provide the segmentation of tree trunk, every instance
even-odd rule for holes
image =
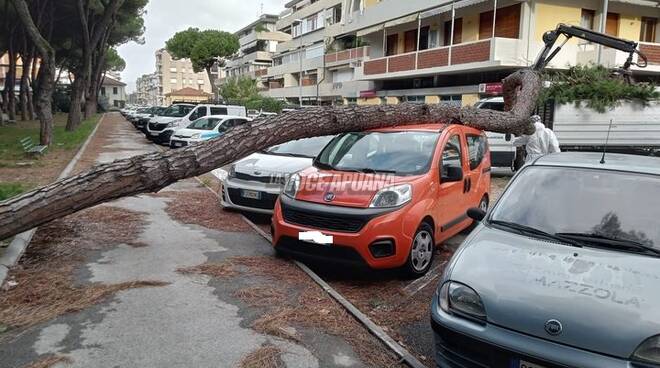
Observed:
[[[143,155],[99,165],[89,170],[0,203],[0,240],[47,222],[90,207],[122,197],[157,191],[179,180],[203,174],[264,148],[296,139],[399,125],[442,122],[461,123],[479,129],[503,133],[528,134],[535,130],[529,118],[535,107],[541,84],[538,74],[530,70],[522,70],[504,80],[507,102],[514,101],[511,112],[501,112],[470,107],[463,108],[446,105],[432,105],[410,104],[370,106],[315,107],[254,121],[250,124],[234,128],[222,136],[210,141],[190,146],[184,149]]]
[[[16,54],[14,50],[12,45],[13,41],[10,40],[9,53],[8,51],[9,61],[8,69],[6,73],[5,86],[5,91],[7,99],[6,103],[7,107],[7,112],[9,120],[16,120],[16,97],[15,93],[16,75]]]
[[[211,72],[211,67],[206,67],[206,72],[210,82],[213,95],[213,101],[217,101],[219,97],[219,90],[218,88]]]
[[[32,61],[31,57],[27,56],[21,55],[23,65],[21,77],[20,82],[20,95],[21,119],[24,121],[31,119],[29,115],[29,102],[28,95],[30,94],[29,87],[29,72]]]
[[[36,113],[40,123],[40,144],[48,146],[52,143],[53,131],[52,95],[54,91],[55,85],[54,76],[55,78],[55,65],[49,60],[43,59],[40,66],[38,74],[38,83],[39,87],[36,96]]]
[[[85,89],[85,85],[84,81],[86,77],[84,77],[81,73],[77,73],[75,77],[73,84],[71,85],[70,100],[70,106],[68,116],[67,118],[66,131],[74,131],[80,125],[82,118],[81,103],[83,99],[83,94]]]

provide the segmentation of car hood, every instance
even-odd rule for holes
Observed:
[[[300,157],[294,157],[270,154],[254,153],[236,162],[234,167],[236,172],[259,176],[277,174],[291,174],[312,166],[312,158]]]
[[[481,296],[490,323],[530,335],[591,351],[628,358],[643,340],[660,333],[660,259],[641,255],[591,248],[578,248],[534,239],[481,225],[472,239],[460,249],[452,262],[449,278],[470,286]],[[545,331],[545,324],[551,318],[561,322],[563,329],[561,334],[553,336]]]
[[[403,182],[414,182],[418,177],[409,176],[407,177],[399,177],[389,174],[368,174],[344,171],[324,170],[320,170],[314,167],[310,167],[300,173],[302,182],[295,199],[306,201],[340,206],[368,208],[375,194],[384,187]],[[326,197],[330,193],[333,198]]]
[[[155,123],[168,123],[175,120],[180,120],[181,118],[158,116],[160,117],[156,117],[152,118],[152,122]]]

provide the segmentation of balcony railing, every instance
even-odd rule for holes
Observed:
[[[354,48],[326,54],[325,59],[326,64],[343,63],[347,63],[351,61],[360,60],[369,56],[369,49],[368,45],[363,47]]]
[[[364,75],[371,75],[418,70],[424,69],[457,65],[475,62],[482,62],[491,60],[491,39],[478,41],[413,52],[375,59],[364,62]]]
[[[641,52],[646,55],[649,64],[660,64],[660,43],[640,43],[639,47]]]

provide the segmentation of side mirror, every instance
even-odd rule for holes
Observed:
[[[442,182],[454,182],[461,181],[463,178],[463,172],[461,167],[453,166],[443,166],[442,170],[441,181]]]
[[[467,216],[472,219],[478,222],[480,222],[485,218],[486,214],[486,212],[479,208],[474,207],[476,208],[469,208],[467,211]]]
[[[511,133],[507,133],[505,136],[505,140],[508,142],[512,140],[512,135]]]

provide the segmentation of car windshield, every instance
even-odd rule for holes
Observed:
[[[299,156],[313,158],[317,156],[318,154],[333,137],[334,136],[322,136],[320,137],[316,137],[297,140],[292,141],[282,144],[270,147],[265,150],[265,153],[279,155]]]
[[[187,115],[194,107],[195,106],[181,105],[173,105],[169,107],[163,112],[163,116],[170,117],[183,117]]]
[[[660,197],[657,192],[660,187],[660,176],[590,169],[532,166],[524,169],[505,192],[490,216],[489,221],[497,222],[501,221],[523,225],[549,233],[564,236],[569,236],[573,239],[610,242],[618,240],[660,249],[660,228],[657,223],[660,216]]]
[[[346,133],[335,138],[324,148],[315,161],[316,167],[347,171],[359,171],[388,172],[400,175],[418,175],[428,171],[440,132],[398,131],[395,132],[364,132]]]
[[[193,122],[189,125],[188,126],[189,129],[204,130],[213,130],[217,127],[218,123],[221,119],[217,118],[200,118]]]

